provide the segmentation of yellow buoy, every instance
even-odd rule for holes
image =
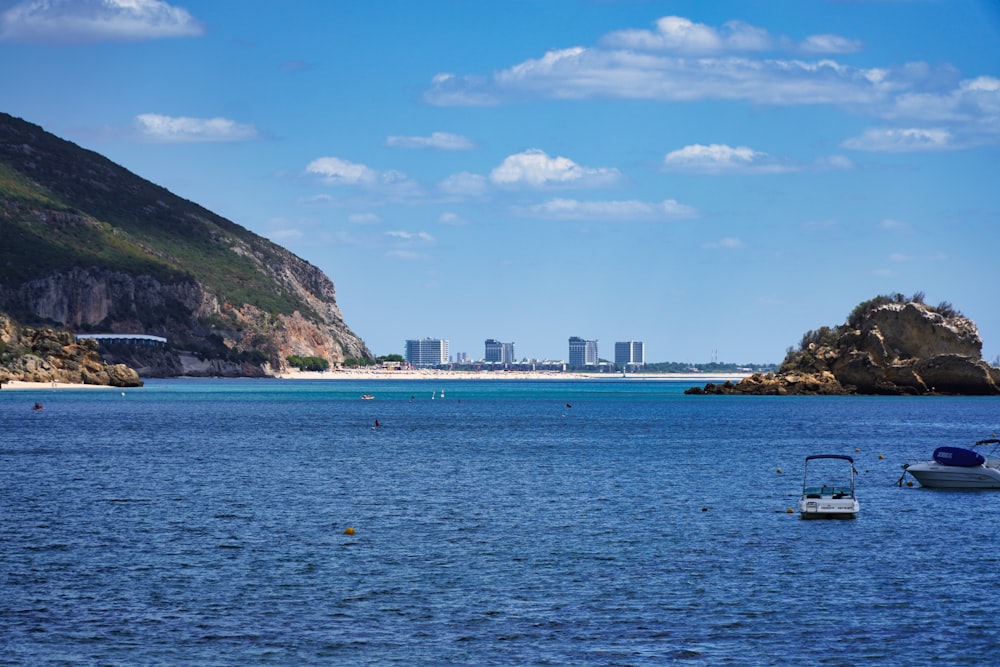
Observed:
[[[878,460],[883,460],[884,458],[885,457],[881,454],[880,453],[878,457],[880,459]]]
[[[913,482],[912,481],[908,481],[907,484],[908,487],[912,487],[913,486]]]
[[[354,535],[355,531],[352,527],[347,527],[343,532],[344,535]]]
[[[780,474],[781,472],[782,474],[782,470],[780,467],[776,469],[776,472]]]
[[[790,514],[794,513],[794,510],[792,508],[788,508],[786,511],[786,513]]]

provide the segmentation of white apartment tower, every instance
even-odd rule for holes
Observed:
[[[410,365],[416,367],[428,367],[449,364],[449,340],[426,338],[421,340],[407,340],[405,358]]]

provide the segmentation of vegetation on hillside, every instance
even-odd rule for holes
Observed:
[[[223,302],[254,305],[268,312],[314,314],[306,302],[281,287],[265,269],[283,263],[283,250],[234,223],[137,176],[96,153],[88,151],[5,114],[0,114],[0,231],[5,242],[0,245],[0,268],[7,288],[74,268],[100,267],[125,273],[149,275],[165,283],[195,280],[211,288]],[[17,146],[30,140],[31,150],[17,150]]]
[[[786,352],[786,356],[780,367],[781,373],[796,368],[811,367],[815,361],[813,351],[817,348],[834,346],[843,334],[859,328],[868,313],[881,306],[889,304],[904,304],[912,302],[924,305],[929,311],[938,313],[944,317],[963,317],[962,313],[956,309],[948,301],[942,302],[935,307],[928,306],[925,302],[925,293],[917,292],[908,298],[900,293],[881,295],[859,303],[848,316],[844,324],[833,327],[825,326],[805,332],[797,347],[790,347]]]

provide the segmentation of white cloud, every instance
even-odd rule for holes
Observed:
[[[536,149],[530,149],[521,153],[508,156],[500,165],[491,171],[490,180],[497,185],[507,187],[516,187],[525,186],[534,188],[557,187],[589,187],[612,184],[620,179],[620,172],[613,168],[592,168],[584,167],[565,157],[551,157],[543,151]]]
[[[725,24],[721,30],[677,16],[668,16],[656,20],[654,31],[636,29],[617,31],[605,36],[602,41],[612,47],[656,51],[671,51],[689,54],[707,54],[725,51],[755,51],[768,49],[773,46],[773,40],[766,30],[738,21],[732,21]]]
[[[819,169],[850,170],[855,168],[854,162],[847,157],[842,155],[832,155],[818,157],[814,165]]]
[[[398,196],[417,196],[420,192],[419,186],[402,172],[395,170],[377,170],[362,164],[336,157],[328,156],[318,158],[309,163],[306,168],[306,173],[320,176],[324,183],[333,186],[356,187]]]
[[[388,146],[406,148],[428,148],[452,151],[463,151],[475,148],[475,144],[469,139],[463,136],[445,132],[435,132],[428,136],[389,136],[384,143]]]
[[[434,242],[434,237],[428,233],[423,231],[415,233],[396,230],[385,232],[385,235],[396,240],[409,242],[430,243]]]
[[[671,152],[664,157],[664,167],[672,171],[688,171],[713,174],[738,172],[745,173],[782,173],[794,170],[791,166],[781,164],[766,153],[757,151],[745,146],[733,147],[722,144],[713,144],[709,145],[693,144]]]
[[[466,224],[466,221],[458,214],[451,212],[444,212],[439,216],[438,221],[441,224],[455,226],[461,226]]]
[[[953,143],[953,136],[949,130],[942,128],[870,128],[860,136],[848,139],[841,143],[843,147],[861,151],[884,152],[893,152],[897,153],[908,152],[951,149],[956,147]]]
[[[576,47],[549,52],[539,59],[529,60],[489,76],[438,76],[425,94],[425,101],[438,105],[494,104],[532,98],[573,100],[603,98],[658,100],[668,102],[688,102],[700,100],[726,100],[773,105],[827,104],[853,107],[883,103],[900,85],[885,70],[857,68],[840,64],[832,60],[762,59],[727,55],[694,58],[659,53]]]
[[[373,213],[360,213],[356,214],[352,214],[348,216],[348,220],[351,224],[364,225],[376,224],[380,222],[379,216]]]
[[[852,40],[841,36],[828,34],[808,36],[801,44],[800,47],[803,51],[810,53],[842,54],[859,52],[862,48],[861,42],[857,40]]]
[[[225,142],[253,140],[260,138],[260,133],[253,125],[243,124],[224,118],[203,119],[186,117],[174,117],[149,113],[138,115],[135,119],[135,125],[141,137],[148,140],[169,143],[202,142]]]
[[[811,35],[797,41],[739,21],[712,26],[674,15],[660,18],[651,30],[623,30],[609,33],[592,46],[562,47],[491,73],[463,75],[444,73],[434,76],[423,100],[431,104],[445,106],[495,105],[533,99],[581,100],[602,99],[650,100],[671,103],[717,100],[759,105],[826,105],[847,108],[852,113],[882,118],[902,126],[930,125],[950,132],[946,147],[958,148],[1000,144],[1000,77],[982,76],[960,81],[957,69],[947,65],[932,67],[926,63],[912,62],[890,67],[857,67],[838,62],[833,56],[860,52],[864,45],[856,39],[829,33]],[[945,147],[934,135],[918,137],[904,133],[898,136],[865,137],[843,144],[863,150],[935,150]]]
[[[704,244],[703,247],[707,249],[715,249],[730,250],[741,249],[745,247],[745,243],[741,240],[735,237],[725,237],[717,241]]]
[[[657,221],[690,218],[698,214],[694,208],[670,199],[659,202],[646,202],[634,200],[602,201],[583,201],[572,199],[556,198],[540,204],[514,209],[519,215],[552,220],[586,220],[614,222],[619,221]]]
[[[158,0],[27,0],[14,5],[0,15],[0,41],[71,43],[107,41],[130,41],[172,37],[198,36],[204,33],[204,27],[185,10]]]
[[[489,184],[486,177],[468,172],[462,172],[448,177],[439,184],[439,189],[444,193],[455,196],[461,196],[478,197],[487,193],[489,189]]]

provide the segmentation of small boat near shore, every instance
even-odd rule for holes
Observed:
[[[362,394],[361,397],[362,400],[371,400],[375,399],[375,396],[370,394]]]
[[[899,484],[908,472],[924,487],[950,489],[1000,489],[1000,439],[991,438],[975,442],[971,448],[944,446],[936,448],[933,453],[932,460],[903,465],[904,472]],[[992,445],[985,454],[975,448],[985,449]]]
[[[802,494],[799,503],[799,512],[802,519],[855,519],[860,509],[860,505],[855,495],[855,471],[852,457],[845,455],[825,454],[807,456],[805,460]],[[836,472],[836,468],[842,469],[842,463],[832,463],[840,461],[846,462],[847,472]]]

